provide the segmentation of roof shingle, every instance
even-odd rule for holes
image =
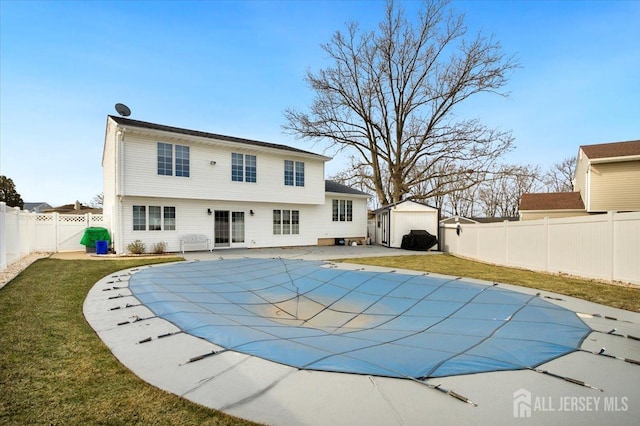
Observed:
[[[620,157],[636,155],[640,155],[640,140],[631,141],[588,145],[584,145],[580,147],[588,158],[593,159],[615,157]]]
[[[521,198],[519,210],[521,211],[534,210],[584,210],[585,208],[583,201],[579,192],[561,192],[559,193],[531,193],[523,194]]]
[[[168,132],[186,135],[206,138],[257,146],[289,151],[308,155],[312,155],[329,159],[329,158],[319,154],[284,145],[259,141],[223,135],[199,131],[175,127],[158,124],[109,115],[108,117],[112,119],[117,123],[121,125]]]
[[[340,193],[358,195],[362,195],[371,196],[364,192],[331,180],[325,180],[325,192]]]

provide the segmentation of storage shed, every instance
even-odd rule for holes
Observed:
[[[403,236],[410,233],[411,230],[424,230],[437,237],[439,242],[439,209],[411,200],[405,200],[396,203],[381,207],[373,212],[375,215],[375,236],[374,240],[376,244],[394,248],[401,248],[402,240]],[[439,244],[433,249],[439,249]]]

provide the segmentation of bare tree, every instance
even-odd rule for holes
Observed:
[[[419,185],[442,178],[463,182],[470,187],[478,183],[466,179],[492,167],[499,156],[511,149],[513,141],[511,133],[489,128],[476,119],[463,119],[456,115],[459,105],[472,96],[483,93],[507,95],[499,91],[507,83],[507,76],[517,65],[513,58],[505,57],[498,42],[481,34],[469,38],[461,15],[453,14],[446,0],[427,0],[419,13],[416,24],[406,18],[404,10],[390,1],[377,31],[362,31],[356,23],[349,24],[345,33],[338,31],[322,48],[329,55],[332,65],[315,73],[308,71],[305,79],[316,95],[307,113],[287,108],[285,129],[298,137],[329,141],[333,148],[347,151],[352,157],[351,167],[375,194],[382,205],[396,202],[408,197],[423,199],[444,195],[438,185],[430,185],[431,191],[411,191]]]
[[[476,186],[468,187],[464,186],[456,188],[452,188],[445,196],[444,203],[441,209],[443,215],[453,216],[473,217],[479,215],[479,194],[481,185],[474,185]]]
[[[498,172],[491,179],[487,179],[484,183],[480,185],[478,197],[480,209],[480,213],[486,217],[512,217],[517,215],[522,194],[533,192],[538,192],[542,187],[542,174],[539,166],[525,165],[503,165]]]
[[[553,192],[570,192],[574,191],[573,180],[575,175],[576,165],[576,156],[568,157],[559,163],[554,164],[550,170],[546,174],[544,178],[548,191]]]
[[[97,193],[91,200],[89,204],[92,208],[102,208],[103,206],[104,194],[102,193]]]

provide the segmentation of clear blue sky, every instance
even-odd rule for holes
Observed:
[[[88,1],[0,1],[0,173],[13,179],[25,202],[43,201],[55,205],[88,200],[102,191],[101,155],[107,114],[115,114],[114,104],[121,101],[131,108],[134,119],[290,145],[322,153],[322,146],[295,139],[282,131],[284,109],[288,107],[305,108],[313,97],[303,80],[305,69],[317,70],[329,63],[319,46],[351,20],[371,29],[379,20],[385,3],[378,1],[136,1],[132,2]],[[517,147],[504,161],[546,167],[576,154],[579,145],[640,139],[640,1],[603,1],[454,1],[452,7],[465,14],[469,29],[495,35],[507,53],[517,55],[522,67],[513,74],[507,87],[511,98],[483,96],[467,105],[464,113],[482,118],[487,124],[513,130]],[[339,156],[327,164],[327,176],[345,167]],[[419,5],[415,2],[406,2],[410,11]]]

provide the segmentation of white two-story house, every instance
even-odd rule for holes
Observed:
[[[180,240],[187,234],[206,235],[211,248],[238,247],[270,247],[332,244],[337,239],[364,241],[367,235],[367,194],[324,179],[324,166],[329,157],[287,146],[179,128],[108,115],[102,161],[104,184],[104,214],[108,217],[115,253],[126,253],[128,244],[136,240],[144,242],[148,248],[159,242],[166,242],[168,251],[180,251]]]

